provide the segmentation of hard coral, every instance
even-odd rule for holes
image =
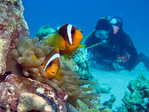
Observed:
[[[45,109],[45,107],[49,107],[50,106],[56,111],[58,110],[64,112],[66,111],[66,106],[67,94],[63,92],[57,92],[52,88],[49,85],[41,83],[35,80],[33,80],[29,78],[22,77],[18,75],[13,74],[9,74],[5,79],[5,81],[0,83],[0,111],[3,112],[10,111],[15,112],[17,109],[17,107],[19,112],[19,110],[22,112],[23,110],[21,109],[32,110],[38,110]],[[23,105],[25,105],[29,108],[21,108],[20,105],[24,104],[22,103],[26,103]],[[32,105],[32,104],[36,104],[34,103],[38,104],[42,104],[42,105],[37,106],[39,107]],[[43,104],[42,103],[40,99],[42,99],[43,102],[44,100],[44,104]],[[35,98],[39,98],[39,99],[37,99]],[[29,102],[28,101],[32,101],[30,102]],[[30,103],[31,105],[29,105],[29,104]],[[21,98],[20,96],[21,94]],[[18,101],[19,99],[19,103]],[[27,102],[28,104],[26,104]],[[18,104],[18,108],[17,106]]]
[[[6,70],[6,58],[9,52],[14,46],[14,44],[13,43],[16,38],[24,36],[28,36],[29,34],[29,32],[27,24],[23,16],[23,12],[24,8],[23,8],[21,0],[1,0],[0,3],[0,35],[0,74],[4,74]]]
[[[88,58],[88,55],[87,48],[81,48],[79,52],[74,56],[74,60],[76,64],[75,65],[76,71],[80,73],[82,73],[84,74],[80,77],[87,80],[89,79],[93,79],[93,77],[89,69],[90,69]]]
[[[50,34],[54,34],[56,31],[56,30],[48,25],[44,25],[46,26],[43,26],[38,30],[37,35],[41,41],[43,38],[46,38],[50,36],[52,35]]]
[[[130,81],[128,86],[128,90],[129,89],[131,93],[126,92],[123,99],[122,98],[123,103],[124,101],[125,107],[121,108],[121,111],[123,112],[124,110],[136,112],[148,112],[149,110],[149,91],[148,93],[149,89],[149,81],[147,80],[146,79],[143,75],[141,75],[135,79]],[[146,102],[145,100],[146,98]]]
[[[47,104],[50,103],[45,99],[42,97],[38,95],[30,93],[25,92],[21,94],[19,100],[19,102],[17,108],[17,112],[25,112],[33,110],[37,110],[42,112],[46,112],[50,111],[51,112],[55,112],[55,110],[58,111],[58,107],[55,108],[53,105],[53,108],[51,104]]]

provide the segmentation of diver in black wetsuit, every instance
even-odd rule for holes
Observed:
[[[101,63],[100,64],[110,68],[110,70],[114,70],[117,69],[122,68],[126,69],[130,71],[141,61],[144,63],[148,71],[149,69],[149,58],[147,57],[142,53],[138,54],[130,38],[123,30],[123,22],[121,18],[119,17],[115,17],[108,19],[110,18],[104,17],[106,18],[101,18],[98,22],[95,28],[92,33],[88,36],[86,42],[85,41],[86,46],[94,55],[93,59],[94,58],[97,62],[97,63]]]

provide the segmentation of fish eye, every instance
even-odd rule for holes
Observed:
[[[75,30],[72,30],[71,33],[74,34],[75,32]]]

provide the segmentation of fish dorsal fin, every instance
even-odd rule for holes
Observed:
[[[47,67],[54,59],[59,58],[60,60],[60,55],[61,54],[57,53],[53,55],[47,62],[44,68],[44,72],[45,71]]]
[[[71,35],[72,25],[70,24],[68,24],[67,28],[67,32],[68,38],[70,45],[72,45],[72,33]]]

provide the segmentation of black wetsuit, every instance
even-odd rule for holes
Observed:
[[[106,60],[106,62],[110,64],[113,63],[120,63],[118,64],[122,66],[126,69],[130,71],[134,68],[139,61],[138,60],[138,54],[130,38],[127,34],[122,31],[121,32],[117,32],[119,33],[115,35],[111,34],[107,41],[107,43],[102,45],[102,44],[97,46],[90,49],[88,50],[92,50],[94,55],[97,62],[103,62],[101,61]],[[95,37],[95,30],[88,38],[88,39],[85,44],[86,44],[87,47],[97,43],[99,43],[102,41],[99,38]],[[128,61],[124,63],[120,62],[116,62],[116,61],[118,58],[118,56],[123,56],[127,51],[130,56],[130,57]]]

